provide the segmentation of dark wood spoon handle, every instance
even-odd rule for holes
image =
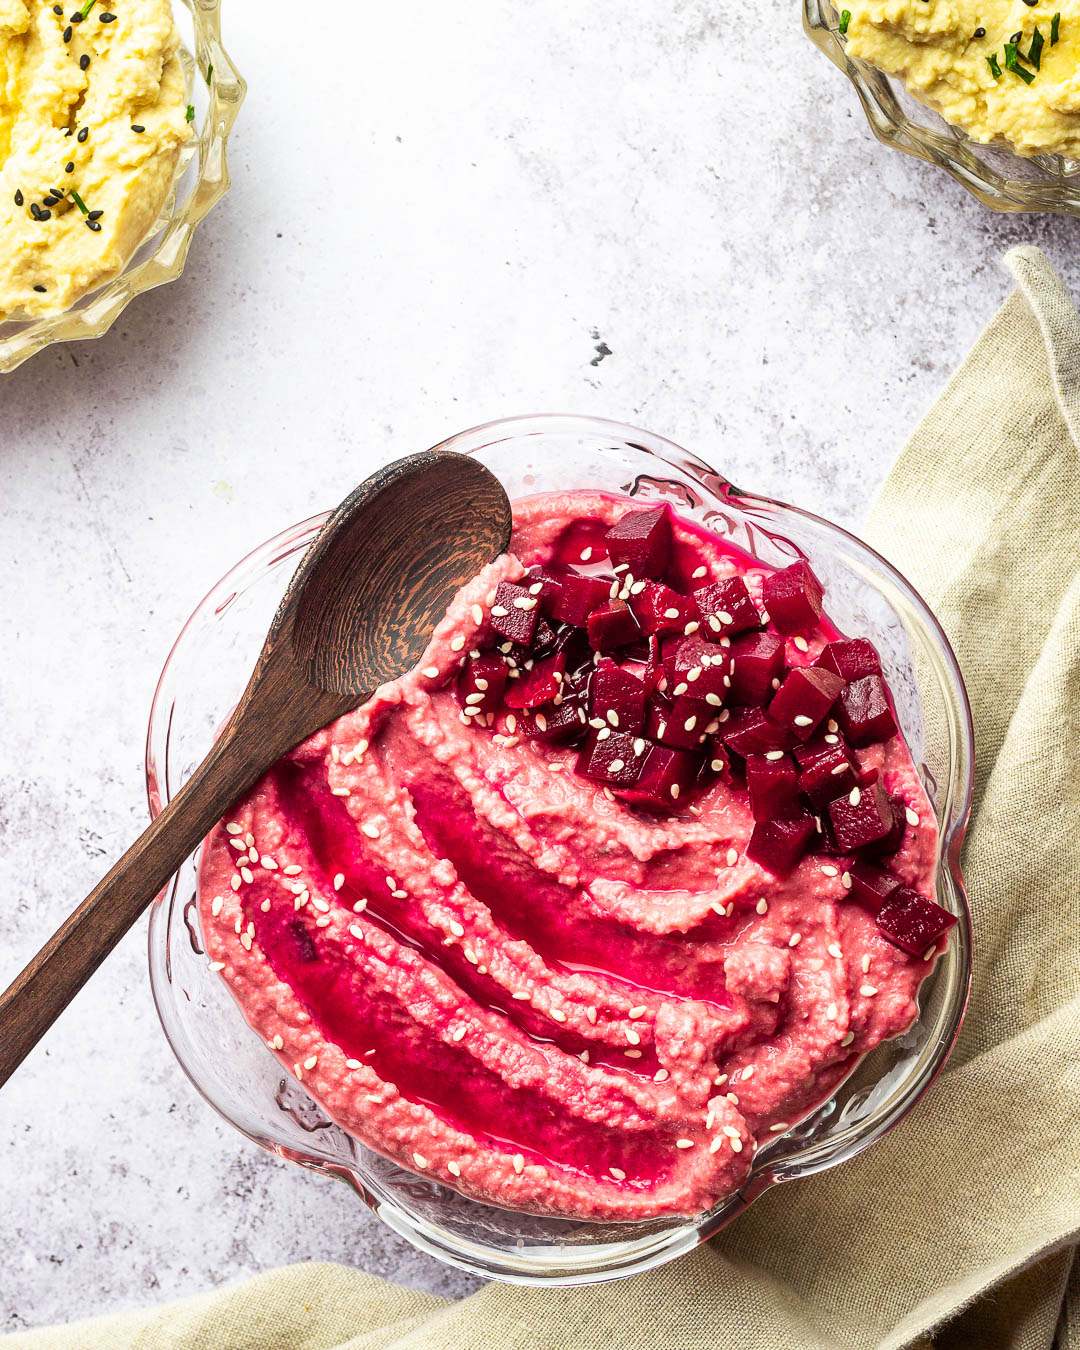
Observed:
[[[168,805],[33,958],[0,997],[0,1087],[4,1083],[166,883],[169,878],[257,774],[262,757],[242,754],[244,736],[233,733],[234,721],[227,726],[204,761]]]

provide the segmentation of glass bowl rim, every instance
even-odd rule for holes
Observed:
[[[465,454],[491,447],[493,437],[567,433],[613,437],[708,479],[706,488],[739,507],[759,505],[794,514],[854,544],[913,601],[939,645],[960,713],[957,725],[966,770],[957,792],[951,820],[943,826],[938,867],[948,870],[959,903],[960,983],[949,1009],[948,1033],[938,1039],[934,1061],[924,1080],[910,1087],[888,1117],[832,1158],[836,1140],[809,1145],[799,1159],[818,1150],[826,1156],[796,1174],[808,1175],[849,1160],[878,1140],[909,1113],[941,1073],[954,1048],[963,1023],[971,988],[971,917],[960,860],[974,789],[974,748],[970,703],[954,652],[936,616],[907,579],[872,547],[843,527],[802,508],[738,488],[698,456],[665,437],[612,419],[566,413],[544,413],[501,418],[474,426],[438,442],[434,449],[459,449],[461,442],[478,441]],[[659,1234],[614,1266],[579,1267],[553,1276],[541,1267],[525,1270],[497,1266],[471,1254],[463,1240],[441,1231],[437,1236],[398,1207],[393,1197],[350,1174],[347,1169],[293,1156],[288,1147],[274,1147],[236,1122],[213,1100],[172,1040],[155,976],[154,961],[158,917],[176,886],[179,872],[153,904],[148,932],[148,953],[154,1002],[167,1043],[197,1092],[229,1125],[262,1148],[346,1182],[387,1224],[417,1248],[447,1264],[483,1278],[531,1286],[567,1286],[608,1281],[648,1271],[696,1248],[720,1231],[769,1188],[787,1179],[768,1157],[768,1144],[758,1149],[750,1175],[741,1190],[703,1215],[686,1216],[687,1226]],[[194,624],[204,616],[207,606],[255,563],[271,566],[279,554],[296,552],[305,540],[309,542],[329,514],[328,508],[279,531],[240,557],[198,602],[171,645],[154,692],[146,737],[145,766],[148,802],[152,819],[161,810],[160,780],[168,794],[167,774],[159,774],[153,755],[159,701],[165,692],[174,656]]]

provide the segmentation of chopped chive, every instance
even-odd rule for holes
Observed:
[[[85,2],[78,12],[81,20],[85,20],[94,6],[97,2],[97,0],[87,0]]]
[[[1000,79],[1003,74],[997,59],[996,54],[991,54],[986,58],[994,79]]]
[[[208,64],[205,78],[207,86],[210,86],[214,67],[212,62]]]
[[[1045,44],[1040,29],[1036,25],[1032,38],[1028,55],[1028,59],[1031,64],[1037,70],[1041,68],[1041,55]]]
[[[846,34],[851,18],[851,12],[846,9],[842,11],[839,24],[839,34]]]
[[[186,111],[186,120],[188,123],[193,122],[195,115],[195,110],[194,105],[188,103]]]
[[[1059,39],[1059,33],[1061,16],[1060,11],[1053,16],[1051,23],[1051,45],[1055,45]]]
[[[81,212],[85,215],[89,214],[88,209],[80,195],[76,190],[71,189],[69,194]]]
[[[1016,43],[1010,42],[1005,44],[1005,58],[1006,68],[1021,78],[1025,83],[1030,84],[1035,78],[1034,73],[1025,69],[1020,65],[1020,61],[1025,59],[1019,51]]]

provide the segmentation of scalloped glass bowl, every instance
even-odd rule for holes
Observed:
[[[73,307],[58,315],[0,321],[0,372],[9,372],[50,343],[101,337],[135,296],[181,276],[195,227],[228,190],[230,180],[226,154],[228,138],[247,89],[220,42],[220,0],[174,0],[174,14],[181,37],[181,53],[188,102],[195,108],[192,135],[181,151],[172,186],[152,229],[118,275],[81,298]]]
[[[907,582],[879,556],[843,530],[795,508],[739,491],[698,458],[656,435],[596,419],[544,415],[494,423],[451,437],[443,447],[475,455],[498,475],[512,498],[546,490],[593,486],[651,501],[663,500],[764,560],[782,565],[804,553],[825,583],[830,614],[843,630],[872,633],[880,646],[903,728],[938,817],[941,839],[937,884],[939,901],[959,916],[947,951],[924,984],[919,1018],[910,1031],[869,1054],[828,1102],[757,1153],[746,1187],[707,1213],[634,1223],[598,1224],[530,1216],[482,1205],[380,1158],[332,1123],[264,1046],[203,954],[195,902],[196,857],[189,858],[151,910],[148,956],[155,999],[169,1043],[196,1087],[227,1120],[263,1148],[347,1183],[389,1226],[424,1251],[477,1275],[534,1284],[586,1283],[646,1270],[691,1249],[718,1231],[771,1185],[833,1167],[870,1145],[911,1109],[945,1063],[961,1024],[969,986],[971,934],[959,858],[972,792],[972,736],[966,694],[952,651],[935,619]],[[151,813],[161,809],[200,761],[244,686],[284,588],[326,516],[316,516],[281,533],[241,560],[199,605],[177,640],[163,670],[150,716],[146,767]]]
[[[909,94],[902,80],[896,79],[848,53],[844,36],[839,33],[840,9],[829,0],[803,0],[803,27],[813,42],[848,77],[856,91],[873,133],[885,144],[941,167],[990,209],[1013,212],[1059,212],[1080,214],[1080,164],[1057,155],[1022,157],[1003,144],[983,145],[973,140]]]

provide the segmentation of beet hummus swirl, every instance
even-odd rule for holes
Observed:
[[[861,1055],[911,1025],[919,987],[952,922],[932,901],[938,841],[934,815],[895,723],[871,643],[842,641],[821,614],[808,569],[776,573],[665,508],[642,518],[642,503],[581,490],[517,501],[511,549],[459,592],[418,666],[279,760],[206,839],[200,864],[199,907],[208,954],[255,1031],[335,1121],[373,1150],[471,1197],[506,1208],[599,1221],[703,1211],[741,1187],[759,1147],[827,1098]]]

